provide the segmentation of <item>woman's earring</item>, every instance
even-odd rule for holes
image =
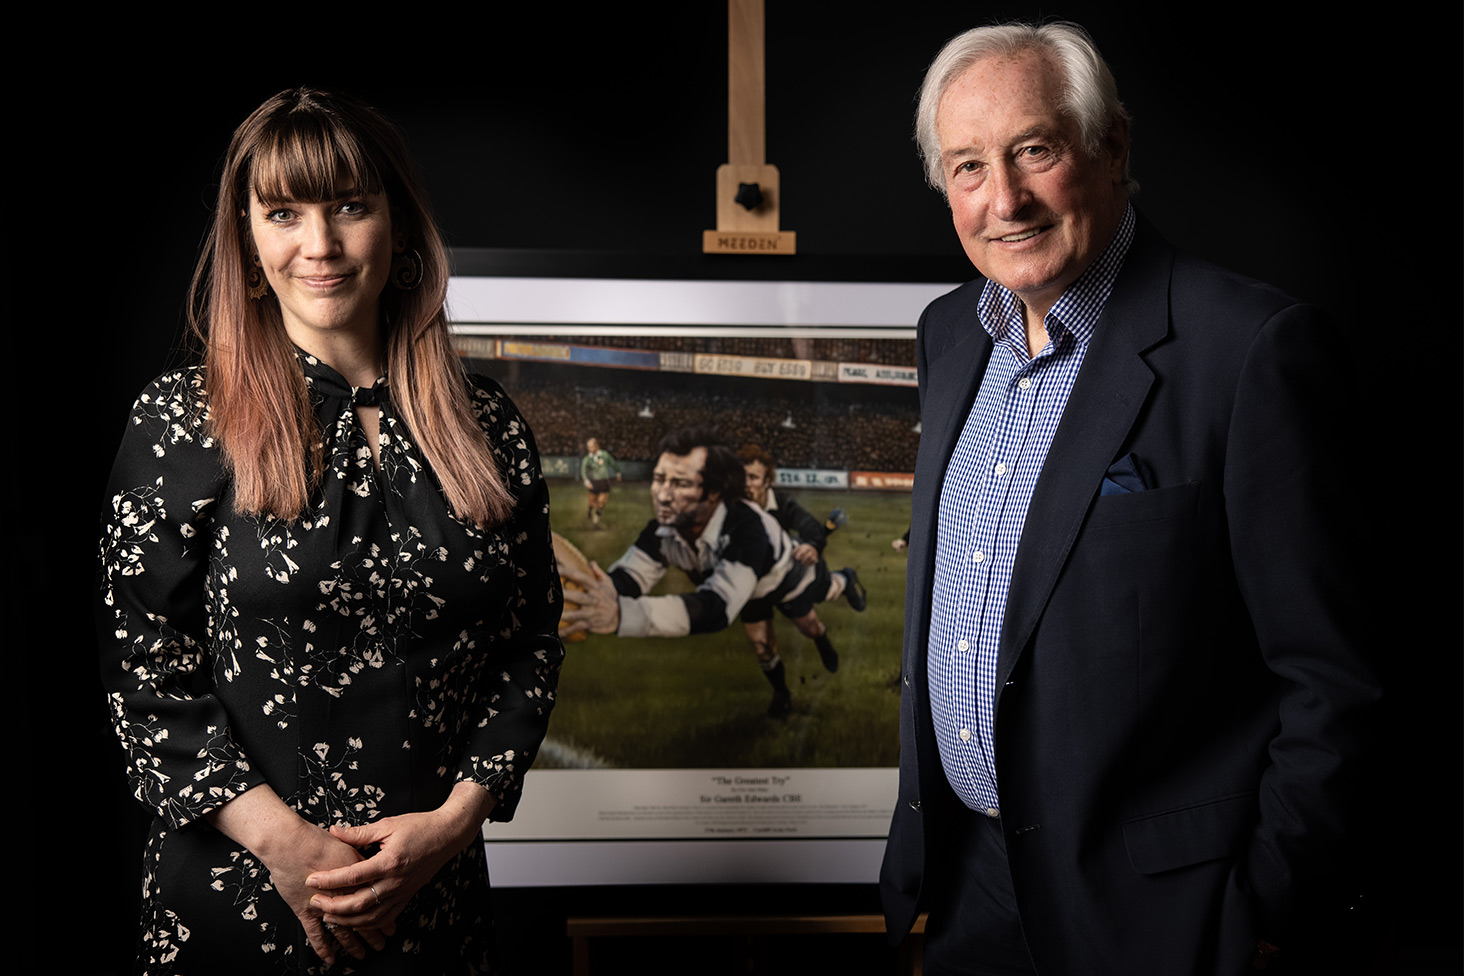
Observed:
[[[395,256],[390,270],[390,281],[398,289],[404,291],[410,291],[416,288],[422,280],[423,270],[422,260],[419,252],[414,249],[409,249]]]
[[[263,272],[258,254],[254,254],[252,258],[253,266],[249,270],[246,280],[246,289],[248,298],[255,301],[261,300],[268,294],[269,288],[267,279]]]

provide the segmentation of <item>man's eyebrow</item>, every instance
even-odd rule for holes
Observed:
[[[1044,123],[1037,123],[1005,139],[996,149],[1000,151],[1021,146],[1034,141],[1039,141],[1051,143],[1060,143],[1065,141],[1065,137],[1060,129]],[[961,153],[960,149],[952,152]]]
[[[1063,141],[1061,132],[1050,125],[1039,123],[1017,133],[1007,141],[1006,146],[1015,146],[1036,139],[1054,142]],[[952,160],[981,155],[981,151],[971,146],[964,146],[941,151],[940,158],[944,160]]]
[[[1045,124],[1037,124],[1019,133],[1012,139],[1012,143],[1021,143],[1037,138],[1055,141],[1061,138],[1060,132]]]

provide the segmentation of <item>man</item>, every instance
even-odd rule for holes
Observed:
[[[880,879],[890,933],[904,935],[922,902],[929,907],[925,963],[929,973],[1151,974],[1242,973],[1249,967],[1314,972],[1334,901],[1350,891],[1343,849],[1356,813],[1357,763],[1378,692],[1357,640],[1355,572],[1339,542],[1338,500],[1358,475],[1339,466],[1339,345],[1312,310],[1277,292],[1172,251],[1128,204],[1128,121],[1105,63],[1079,27],[984,27],[954,38],[931,64],[920,97],[916,129],[932,184],[946,194],[962,247],[984,277],[933,302],[920,321],[918,348],[923,434],[914,482],[903,675],[900,792]]]
[[[609,497],[611,474],[618,482],[622,479],[618,463],[608,451],[602,450],[597,439],[592,437],[586,441],[587,454],[582,461],[580,475],[588,494],[587,503],[587,515],[593,527],[598,528]]]
[[[847,515],[838,508],[822,523],[791,498],[778,499],[772,488],[776,468],[772,457],[757,444],[745,444],[737,453],[745,469],[747,498],[773,517],[794,542],[792,554],[795,561],[814,572],[817,585],[811,591],[824,593],[821,599],[835,601],[847,592],[850,605],[859,613],[866,607],[865,593],[854,569],[847,567],[832,575],[822,557],[828,534],[847,523]],[[781,608],[802,634],[813,641],[825,668],[831,673],[838,671],[839,658],[816,611],[813,592],[807,592],[795,605],[784,604]],[[761,620],[750,619],[747,610],[743,614],[743,622],[750,640],[760,657],[776,657],[776,641],[769,608],[768,614]]]
[[[581,606],[564,611],[565,636],[585,631],[626,636],[675,637],[720,631],[741,613],[745,621],[767,621],[775,607],[790,616],[828,597],[831,573],[822,578],[793,558],[794,543],[770,515],[744,499],[745,474],[737,455],[706,429],[676,431],[664,436],[650,487],[655,515],[634,543],[607,573],[591,563],[592,576],[561,566],[561,573],[585,589],[575,596]],[[752,644],[762,672],[774,690],[768,714],[781,721],[791,715],[791,698],[784,667],[771,641]],[[693,593],[648,596],[670,566],[683,570],[697,586]]]

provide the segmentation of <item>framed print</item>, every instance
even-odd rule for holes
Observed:
[[[759,457],[771,488],[758,499],[780,522],[802,513],[788,540],[796,548],[805,534],[823,550],[807,573],[830,581],[822,601],[807,605],[822,641],[784,614],[772,613],[772,639],[788,691],[784,710],[751,641],[757,623],[734,618],[718,631],[671,637],[594,634],[569,644],[552,722],[514,821],[485,829],[495,884],[568,884],[723,881],[873,881],[894,800],[909,494],[919,432],[914,322],[925,303],[951,286],[940,284],[455,277],[449,295],[455,343],[471,368],[502,383],[532,428],[550,490],[553,531],[587,559],[607,570],[658,529],[649,485],[663,435],[705,428],[745,457]],[[659,595],[690,592],[700,580],[672,565],[649,592]]]

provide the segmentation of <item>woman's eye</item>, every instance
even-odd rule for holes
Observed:
[[[289,210],[283,209],[278,209],[267,212],[265,219],[270,222],[281,223],[289,220],[293,215]]]
[[[339,210],[342,214],[351,215],[360,215],[366,213],[366,205],[362,202],[353,200],[342,204]]]

